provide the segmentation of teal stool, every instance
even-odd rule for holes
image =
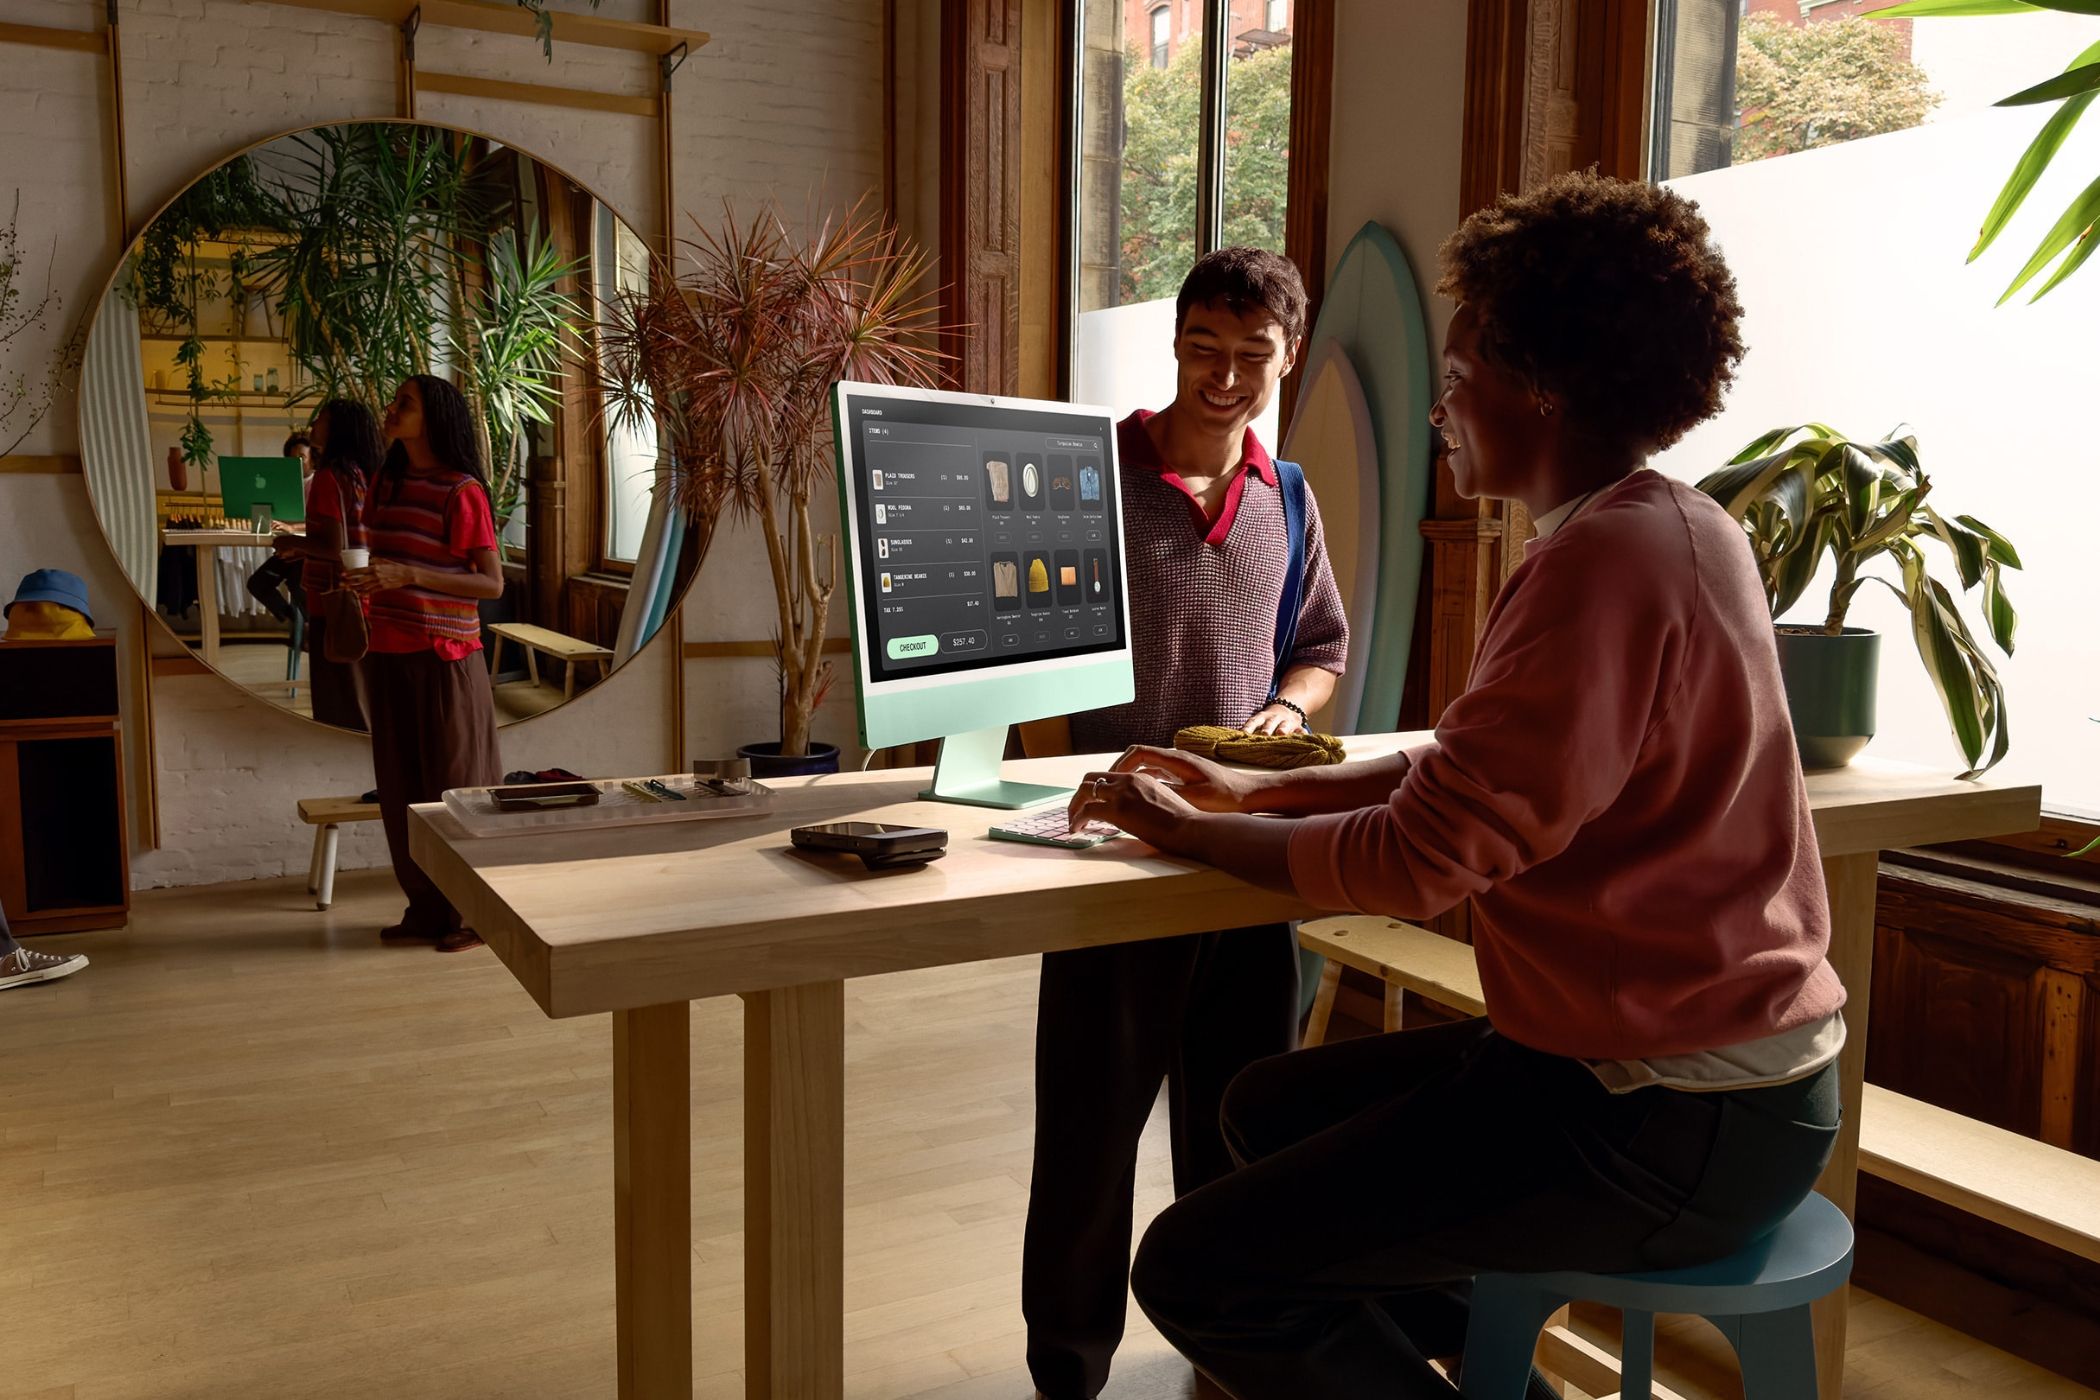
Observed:
[[[1714,1323],[1739,1354],[1746,1400],[1813,1400],[1818,1388],[1810,1305],[1846,1284],[1855,1244],[1851,1224],[1835,1205],[1812,1193],[1770,1234],[1728,1258],[1698,1267],[1642,1274],[1610,1275],[1578,1272],[1480,1275],[1475,1281],[1462,1375],[1464,1400],[1523,1400],[1539,1333],[1556,1310],[1574,1301],[1596,1302],[1621,1309],[1625,1318],[1620,1400],[1651,1400],[1654,1318],[1657,1313],[1697,1314]]]

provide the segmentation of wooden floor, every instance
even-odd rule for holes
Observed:
[[[299,880],[140,895],[129,931],[38,940],[41,949],[87,951],[94,965],[69,981],[0,994],[0,1400],[454,1400],[610,1396],[614,1376],[609,1021],[548,1022],[486,951],[451,956],[379,946],[373,933],[399,906],[383,872],[341,876],[333,910],[316,914]],[[1014,961],[850,983],[848,999],[848,1395],[1027,1400],[1016,1274],[1028,1183],[1034,964]],[[734,1001],[694,1008],[694,1271],[697,1395],[741,1396],[740,1014]],[[2091,1397],[2090,1393],[1875,1299],[1856,1307],[1848,1394],[1882,1400]],[[1109,1395],[1116,1400],[1169,1400],[1191,1394],[1190,1372],[1136,1316]],[[1140,1164],[1140,1222],[1167,1203],[1169,1174],[1157,1118]],[[1739,1394],[1721,1367],[1691,1397]]]
[[[297,682],[285,681],[288,652],[285,638],[264,635],[251,638],[229,638],[221,644],[219,670],[238,684],[261,697],[301,715],[311,716],[311,690],[308,680],[309,669],[303,657]],[[493,699],[498,725],[513,723],[557,707],[566,701],[561,685],[553,679],[536,682],[521,678],[493,686]],[[586,668],[578,695],[596,679],[595,668]]]

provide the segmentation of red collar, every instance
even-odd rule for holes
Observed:
[[[1250,427],[1245,432],[1241,469],[1235,470],[1214,519],[1209,516],[1181,476],[1162,459],[1144,425],[1155,413],[1140,408],[1119,424],[1119,452],[1122,463],[1156,472],[1163,482],[1183,494],[1188,500],[1194,525],[1206,544],[1221,549],[1228,538],[1244,494],[1249,469],[1270,488],[1279,486],[1274,462]]]

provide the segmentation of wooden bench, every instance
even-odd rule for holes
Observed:
[[[308,892],[316,895],[316,907],[324,911],[331,906],[338,849],[338,827],[344,823],[379,819],[381,810],[376,803],[367,803],[357,796],[300,799],[297,803],[300,821],[317,827],[309,873]]]
[[[1484,1014],[1485,1005],[1471,947],[1415,926],[1375,916],[1348,916],[1302,923],[1299,933],[1301,945],[1328,959],[1310,1016],[1304,1042],[1308,1046],[1324,1042],[1344,965],[1378,979],[1384,987],[1384,1030],[1399,1030],[1402,996],[1408,992],[1472,1016]]]
[[[489,663],[492,676],[498,671],[503,642],[509,639],[525,649],[529,675],[534,685],[540,684],[538,660],[542,653],[565,664],[563,699],[573,698],[577,665],[595,663],[601,681],[608,675],[614,651],[536,625],[521,623],[494,623],[487,626],[494,639],[490,650]]]
[[[1860,1170],[2089,1260],[2100,1262],[2100,1161],[1907,1097],[1870,1083],[1865,1086],[1860,1139]]]

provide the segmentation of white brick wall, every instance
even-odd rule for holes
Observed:
[[[678,75],[673,103],[679,212],[712,221],[723,201],[775,196],[791,214],[839,208],[881,187],[883,106],[880,6],[869,0],[674,1],[673,21],[714,35]],[[122,0],[130,215],[136,227],[212,163],[288,128],[397,112],[395,35],[381,23],[240,0]],[[273,876],[303,870],[311,840],[292,812],[296,797],[369,788],[369,753],[362,742],[300,721],[210,675],[159,679],[153,692],[162,832],[159,850],[134,850],[134,882],[145,887]],[[0,198],[20,188],[25,245],[53,249],[52,279],[65,298],[67,324],[98,297],[118,257],[108,139],[107,65],[98,56],[0,45]],[[646,119],[423,93],[418,116],[482,131],[546,158],[591,187],[652,237],[659,225],[654,124]],[[631,771],[664,763],[671,742],[667,637],[581,700],[502,734],[507,765]],[[127,669],[136,653],[140,610],[102,543],[79,478],[0,473],[0,588],[33,567],[67,567],[86,578],[101,621],[124,631]],[[419,41],[418,64],[432,70],[630,93],[647,91],[649,67],[640,56],[558,45],[550,67],[529,40],[427,29]],[[687,667],[686,737],[691,752],[706,755],[777,735],[772,670],[766,661],[725,661]],[[685,634],[694,639],[764,639],[773,627],[763,554],[750,531],[728,527],[685,604]],[[87,28],[99,7],[77,0],[0,0],[9,21]],[[64,401],[23,452],[76,452],[74,406]],[[851,739],[851,687],[842,679],[817,727],[820,738]],[[344,868],[384,862],[376,825],[345,831]],[[604,0],[600,14],[649,18],[654,0]],[[64,333],[56,326],[47,347],[30,347],[2,368],[28,367]]]

